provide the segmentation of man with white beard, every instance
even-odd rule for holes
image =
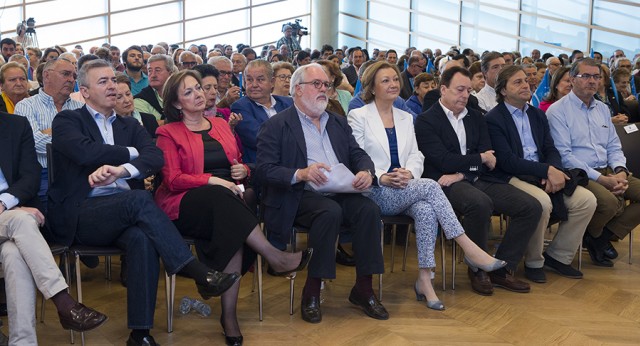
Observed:
[[[266,226],[277,241],[285,244],[289,242],[290,230],[294,224],[309,229],[309,246],[314,248],[314,255],[309,263],[307,280],[302,294],[301,317],[309,323],[319,323],[322,318],[319,299],[321,280],[336,278],[335,246],[341,224],[350,224],[353,235],[352,243],[356,262],[356,281],[348,300],[362,309],[370,317],[382,320],[388,319],[389,315],[375,295],[372,286],[372,275],[384,272],[384,266],[380,243],[380,209],[374,202],[360,193],[319,193],[316,189],[329,182],[326,173],[339,164],[344,164],[355,176],[351,184],[356,191],[364,191],[377,182],[374,173],[375,168],[371,158],[357,145],[345,117],[324,111],[328,102],[327,89],[334,88],[321,66],[315,63],[299,67],[292,75],[290,93],[294,99],[294,105],[275,115],[264,123],[257,136],[257,178],[266,189],[262,197],[265,205],[264,216]]]

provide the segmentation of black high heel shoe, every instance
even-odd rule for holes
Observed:
[[[312,256],[313,252],[313,248],[308,248],[301,252],[303,253],[302,254],[301,259],[299,265],[294,269],[288,271],[280,272],[273,271],[271,274],[275,276],[288,276],[293,273],[301,270],[305,268],[309,262]]]
[[[221,317],[220,322],[221,325],[223,330],[222,333],[225,338],[225,342],[227,346],[242,346],[243,342],[243,337],[242,335],[238,336],[227,336],[226,333],[226,329],[223,321]]]

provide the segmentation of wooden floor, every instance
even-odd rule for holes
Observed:
[[[471,292],[464,265],[457,265],[456,290],[451,290],[451,247],[447,246],[447,291],[441,291],[442,277],[438,267],[435,283],[439,296],[447,307],[445,312],[432,311],[416,300],[412,288],[417,272],[414,244],[412,236],[406,272],[401,271],[402,247],[396,246],[395,273],[389,273],[390,245],[384,246],[387,272],[384,276],[383,303],[392,317],[387,321],[378,321],[367,317],[358,309],[351,306],[347,299],[354,277],[353,268],[338,266],[337,279],[327,283],[323,295],[323,323],[312,325],[301,320],[299,310],[301,288],[306,272],[300,273],[297,281],[294,315],[288,313],[289,282],[285,279],[264,275],[264,322],[258,321],[258,294],[251,291],[252,275],[247,275],[242,281],[238,313],[246,345],[361,345],[460,344],[588,345],[605,344],[640,344],[640,241],[634,240],[634,264],[628,265],[628,239],[614,243],[620,254],[613,268],[599,268],[591,264],[586,253],[583,266],[584,280],[572,280],[547,272],[547,284],[533,284],[530,294],[514,293],[497,288],[492,297],[484,297]],[[177,308],[181,296],[197,297],[196,288],[189,279],[178,278],[174,327],[174,333],[167,334],[164,282],[160,280],[153,336],[161,345],[225,345],[218,319],[220,312],[219,300],[208,300],[214,310],[211,317],[203,318],[193,313],[182,317]],[[102,267],[82,272],[85,303],[108,314],[110,319],[103,327],[85,334],[87,345],[124,345],[129,333],[126,327],[126,292],[118,280],[119,264],[113,263],[114,281],[105,281]],[[45,323],[36,322],[40,345],[65,345],[69,343],[69,334],[60,327],[52,302],[47,302]]]

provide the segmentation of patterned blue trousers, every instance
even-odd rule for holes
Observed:
[[[391,215],[406,214],[414,219],[416,235],[417,256],[419,268],[435,268],[435,258],[434,254],[439,222],[447,239],[457,238],[465,232],[458,220],[447,198],[438,183],[430,178],[411,179],[406,188],[400,189],[384,186],[374,186],[368,197],[375,201],[380,207],[382,215]]]

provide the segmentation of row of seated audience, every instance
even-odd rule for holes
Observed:
[[[228,345],[241,345],[243,340],[236,314],[240,278],[255,261],[256,252],[264,256],[274,275],[286,276],[309,266],[301,300],[301,317],[309,323],[321,323],[320,291],[322,279],[335,279],[336,245],[342,225],[349,227],[356,278],[348,300],[374,319],[389,319],[389,314],[373,292],[371,275],[384,273],[379,222],[381,215],[409,214],[415,221],[419,272],[414,287],[416,298],[435,310],[445,310],[431,283],[438,226],[463,248],[472,290],[482,295],[492,295],[494,286],[521,293],[530,292],[530,284],[515,276],[520,262],[524,262],[524,277],[535,283],[546,283],[544,267],[568,278],[581,279],[584,274],[572,266],[576,251],[583,240],[595,265],[611,267],[617,253],[609,240],[623,238],[640,223],[640,183],[630,173],[613,125],[632,121],[633,96],[629,81],[634,80],[622,57],[614,59],[614,86],[606,84],[605,65],[573,53],[569,68],[556,57],[547,57],[543,68],[533,64],[507,66],[507,60],[521,63],[532,58],[486,51],[478,62],[473,52],[440,56],[432,73],[423,72],[436,61],[420,51],[407,52],[403,72],[396,63],[397,52],[389,50],[366,62],[363,49],[351,48],[346,67],[327,45],[316,63],[299,51],[297,68],[285,61],[274,62],[231,52],[210,57],[206,64],[198,64],[199,53],[186,50],[173,57],[160,50],[146,59],[143,47],[133,46],[124,51],[122,63],[90,54],[79,57],[67,52],[41,63],[42,87],[28,98],[29,65],[11,61],[0,68],[0,83],[5,110],[27,118],[1,114],[20,153],[2,162],[0,180],[0,231],[10,238],[0,247],[5,273],[25,249],[11,234],[28,227],[38,249],[48,246],[36,228],[45,223],[44,214],[28,206],[46,203],[47,221],[43,232],[47,240],[66,245],[117,245],[126,251],[129,345],[156,345],[152,335],[160,257],[168,274],[181,273],[194,280],[203,299],[221,295],[222,311],[220,322]],[[53,290],[41,285],[34,265],[13,272],[37,281],[27,289],[9,289],[10,342],[36,339],[35,328],[17,318],[19,299],[33,300],[35,286],[56,302],[63,327],[83,331],[102,325],[107,316],[69,300],[63,278],[50,255],[37,260],[58,282]],[[357,193],[321,192],[339,163],[355,174],[350,188]],[[495,212],[510,216],[510,223],[493,258],[488,252],[491,214]],[[308,249],[295,253],[285,252],[294,225],[309,229]],[[560,222],[554,241],[543,251],[544,233],[549,223]],[[54,184],[48,186],[46,148],[50,142],[53,150]],[[197,259],[190,253],[181,236],[196,238]],[[155,195],[144,190],[144,179],[155,175]],[[531,98],[541,87],[549,90],[536,108]],[[257,201],[270,238],[258,226]],[[27,312],[23,319],[34,320],[32,307]],[[27,120],[34,135],[25,131]]]

